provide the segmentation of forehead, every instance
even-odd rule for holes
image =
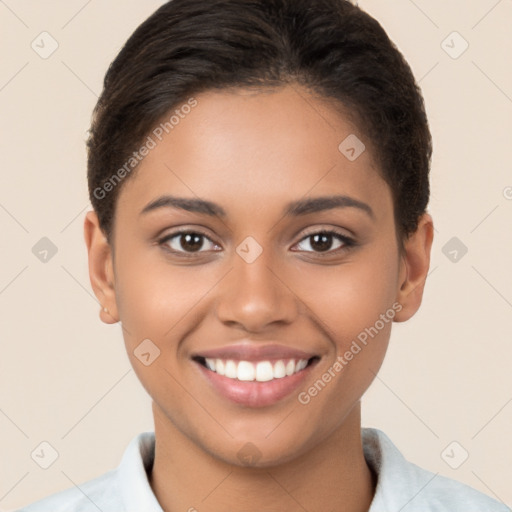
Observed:
[[[119,202],[136,202],[141,208],[159,193],[181,194],[187,197],[215,197],[216,202],[243,208],[281,204],[306,195],[326,195],[340,192],[368,202],[371,198],[377,209],[390,207],[390,191],[378,172],[370,142],[354,123],[330,102],[311,95],[303,88],[295,85],[272,89],[237,89],[204,92],[194,97],[195,107],[181,110],[179,105],[162,119],[162,124],[150,134],[155,143],[121,193]],[[179,113],[169,122],[176,109]]]

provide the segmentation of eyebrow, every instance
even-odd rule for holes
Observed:
[[[372,209],[368,204],[349,196],[341,195],[334,195],[298,200],[290,203],[284,208],[284,216],[298,216],[338,208],[355,208],[364,212],[373,219],[375,219],[375,215]],[[152,201],[146,205],[140,213],[140,215],[162,208],[173,208],[185,210],[190,212],[225,218],[227,215],[225,210],[219,205],[207,200],[191,198],[184,198],[168,195],[164,195]]]

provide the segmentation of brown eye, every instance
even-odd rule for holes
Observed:
[[[179,244],[181,248],[187,251],[197,252],[203,245],[203,236],[199,234],[191,233],[193,234],[181,234],[178,236]]]
[[[201,233],[193,231],[184,231],[172,234],[171,234],[162,239],[159,243],[169,248],[172,252],[179,253],[191,253],[206,252],[201,250],[206,246],[206,250],[213,250],[214,247],[218,247],[207,236]]]
[[[354,245],[353,240],[335,231],[322,231],[309,234],[299,242],[298,246],[302,246],[301,250],[308,252],[319,253],[334,253],[340,250],[346,249]]]

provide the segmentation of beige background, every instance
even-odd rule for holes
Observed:
[[[120,326],[106,326],[99,321],[99,306],[90,288],[82,229],[85,212],[90,208],[86,186],[84,138],[105,71],[130,33],[163,2],[154,0],[65,0],[51,2],[0,0],[0,124],[1,185],[0,194],[0,331],[1,335],[0,380],[0,509],[10,510],[99,475],[117,465],[128,442],[139,432],[153,429],[149,399],[132,370],[123,347]],[[511,466],[512,386],[511,367],[512,353],[512,182],[511,147],[512,119],[512,0],[364,0],[359,3],[379,20],[409,61],[424,93],[435,144],[430,209],[436,228],[430,274],[421,311],[407,324],[395,325],[386,362],[363,400],[364,425],[383,429],[411,461],[434,472],[460,480],[512,506]],[[59,452],[58,460],[45,471],[30,456],[43,440],[48,442]],[[60,45],[53,55],[43,60],[30,46],[42,31],[47,31]],[[33,255],[32,246],[47,236],[59,250],[46,264]],[[469,249],[455,264],[442,251],[453,236]],[[466,52],[454,59],[465,43],[451,32],[456,31],[470,44]],[[450,467],[459,461],[464,449],[470,456],[457,470]],[[445,459],[440,454],[453,441],[460,443],[449,454]]]

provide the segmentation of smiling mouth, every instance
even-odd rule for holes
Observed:
[[[267,382],[291,376],[300,372],[317,362],[321,358],[314,356],[309,359],[285,359],[253,361],[200,357],[196,355],[193,359],[207,369],[217,374],[232,380],[248,382],[254,381],[259,382]]]

